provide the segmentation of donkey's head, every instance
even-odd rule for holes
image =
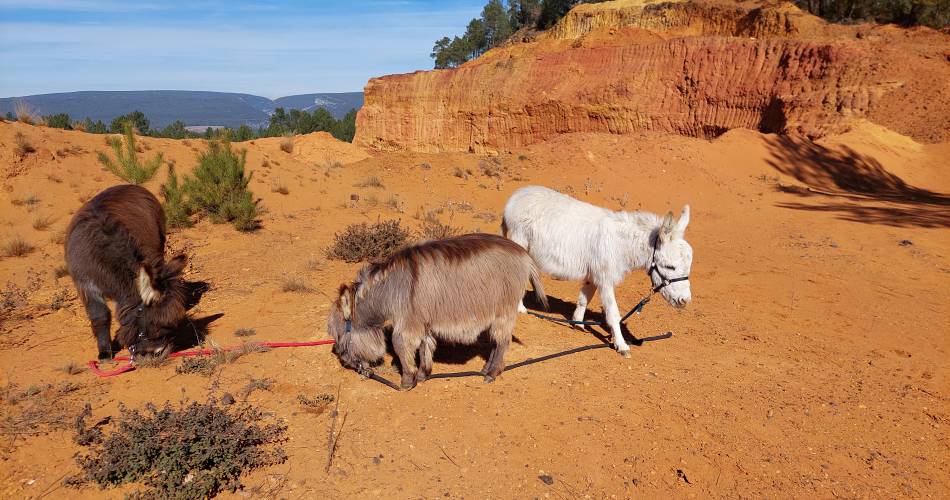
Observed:
[[[168,354],[173,347],[175,334],[186,315],[185,293],[184,286],[180,276],[187,262],[186,255],[179,255],[157,268],[141,267],[134,283],[142,302],[135,306],[129,306],[119,312],[120,326],[116,334],[116,338],[122,346],[127,347],[133,356],[162,356]]]
[[[362,374],[368,373],[372,367],[380,363],[386,352],[386,342],[382,327],[368,325],[362,322],[357,311],[357,302],[360,296],[360,282],[340,285],[338,297],[333,304],[329,313],[327,326],[329,335],[335,340],[333,351],[337,355],[344,366],[354,369]]]
[[[660,293],[671,305],[682,307],[691,300],[691,291],[689,281],[676,279],[689,276],[692,262],[692,248],[684,238],[684,234],[690,218],[690,210],[688,205],[684,205],[679,219],[674,222],[674,217],[672,211],[667,214],[659,227],[656,239],[654,257],[649,272],[654,288],[660,287]]]

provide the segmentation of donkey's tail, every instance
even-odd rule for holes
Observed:
[[[500,229],[501,229],[501,235],[507,238],[508,236],[508,228],[506,220],[503,217]]]
[[[530,262],[530,281],[532,285],[536,299],[542,304],[544,310],[548,310],[549,305],[548,304],[546,293],[545,293],[541,279],[541,274],[538,266],[535,260],[529,256]]]

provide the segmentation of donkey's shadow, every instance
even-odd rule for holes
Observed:
[[[530,311],[567,320],[571,320],[577,304],[548,295],[547,298],[549,306],[547,310],[529,293],[524,298],[523,304]],[[588,333],[601,342],[608,345],[612,345],[612,334],[606,324],[605,314],[601,311],[595,311],[588,308],[583,319],[587,321],[594,321],[600,323],[596,325],[588,325],[585,330],[566,324],[558,324],[566,330],[572,330],[578,334]],[[628,344],[640,347],[644,341],[635,337],[624,323],[620,323],[621,333]],[[621,315],[627,311],[620,310]]]
[[[202,344],[208,335],[210,328],[210,324],[224,315],[222,312],[198,318],[188,315],[180,324],[174,335],[174,352],[188,349]],[[211,290],[210,283],[203,281],[185,281],[184,285],[185,291],[185,308],[189,311],[198,305],[205,293]]]

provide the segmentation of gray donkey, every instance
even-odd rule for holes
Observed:
[[[491,382],[504,371],[504,355],[510,343],[519,305],[529,279],[539,302],[548,307],[536,263],[521,246],[503,237],[489,234],[470,234],[425,243],[400,250],[384,261],[365,266],[358,274],[355,282],[342,285],[328,317],[328,332],[336,342],[334,350],[343,364],[364,374],[381,361],[386,352],[385,324],[391,321],[393,348],[400,361],[402,373],[401,386],[408,391],[431,375],[433,355],[437,339],[467,345],[475,343],[482,331],[489,331],[494,347],[482,371],[486,382]]]

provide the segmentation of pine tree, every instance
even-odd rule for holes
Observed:
[[[134,130],[130,123],[126,123],[124,137],[125,148],[123,148],[123,141],[117,137],[109,137],[108,142],[115,155],[115,160],[111,159],[107,154],[101,151],[97,152],[98,161],[108,170],[125,181],[134,184],[141,184],[151,179],[161,165],[163,158],[161,152],[157,153],[153,158],[144,164],[139,161],[136,150]]]

